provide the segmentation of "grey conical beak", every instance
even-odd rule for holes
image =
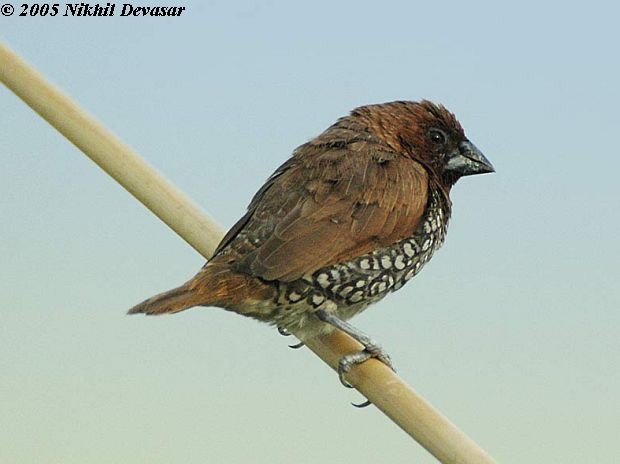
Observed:
[[[469,141],[465,141],[460,144],[458,149],[451,155],[446,167],[446,171],[453,172],[459,176],[463,176],[487,173],[495,172],[494,167],[478,148]]]

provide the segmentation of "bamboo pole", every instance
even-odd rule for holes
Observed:
[[[5,44],[0,41],[0,81],[4,84],[148,208],[208,260],[223,235],[223,230],[186,196],[146,162],[140,156],[53,85]],[[489,464],[495,462],[491,457],[382,363],[373,359],[351,369],[346,379],[377,407],[442,463],[457,464]],[[346,334],[336,331],[328,336],[306,341],[306,345],[332,368],[336,368],[338,360],[344,355],[360,350],[362,346]]]

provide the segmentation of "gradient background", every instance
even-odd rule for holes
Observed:
[[[253,193],[290,152],[357,105],[399,99],[433,98],[456,113],[470,137],[496,165],[497,174],[463,179],[453,191],[454,213],[446,245],[414,282],[355,319],[355,324],[384,344],[403,377],[502,463],[618,463],[620,419],[619,209],[618,204],[620,79],[618,9],[599,1],[578,8],[562,2],[521,2],[509,7],[490,2],[434,6],[415,2],[313,2],[304,6],[266,0],[257,4],[220,1],[178,3],[188,8],[181,18],[0,18],[0,36],[120,136],[228,228],[242,214]],[[203,309],[163,318],[126,317],[125,310],[149,295],[182,283],[204,263],[202,258],[4,87],[0,91],[0,463],[201,463],[436,462],[374,408],[358,411],[347,404],[361,397],[339,385],[337,377],[307,350],[291,351],[275,330],[221,310]]]

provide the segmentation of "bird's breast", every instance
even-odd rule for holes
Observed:
[[[291,327],[290,322],[295,322],[300,314],[309,315],[317,308],[329,303],[342,319],[348,319],[391,292],[399,289],[416,275],[431,258],[436,250],[442,245],[446,234],[450,211],[440,191],[434,191],[431,195],[423,217],[411,236],[388,246],[377,249],[348,261],[324,267],[293,282],[279,282],[276,303],[280,309],[276,318],[278,325]]]

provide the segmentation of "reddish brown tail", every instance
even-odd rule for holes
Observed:
[[[194,306],[217,306],[244,314],[255,310],[254,305],[264,301],[271,301],[275,295],[275,286],[267,284],[254,277],[244,274],[238,274],[230,271],[228,263],[221,263],[215,258],[189,281],[179,287],[152,297],[135,306],[128,311],[129,314],[143,313],[149,315],[154,315],[179,312]]]
[[[200,304],[202,303],[201,299],[197,293],[184,285],[168,291],[161,293],[150,298],[135,306],[128,311],[129,314],[143,313],[149,315],[155,315],[167,313],[176,313]]]

